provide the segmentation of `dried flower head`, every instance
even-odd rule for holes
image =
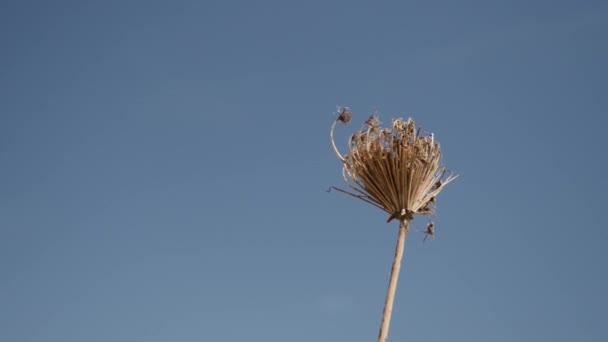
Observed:
[[[341,122],[345,124],[349,122],[351,118],[352,114],[349,108],[348,107],[344,107],[344,108],[338,110],[338,116],[336,120]]]
[[[390,215],[389,220],[396,219],[401,221],[412,219],[414,214],[423,215],[433,214],[436,198],[443,188],[457,177],[440,165],[441,161],[441,150],[432,133],[421,133],[421,129],[416,129],[414,119],[394,119],[391,128],[380,128],[380,122],[377,116],[373,115],[367,120],[359,131],[352,135],[349,141],[349,150],[344,157],[338,150],[334,140],[334,132],[336,121],[347,123],[351,115],[348,109],[348,119],[341,113],[332,125],[330,132],[332,146],[337,156],[343,163],[343,177],[347,185],[352,191],[331,187],[336,190],[362,200],[383,210]]]

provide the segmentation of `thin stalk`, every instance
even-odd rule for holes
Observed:
[[[340,154],[335,143],[334,138],[334,133],[335,127],[338,121],[339,120],[335,120],[332,125],[330,131],[330,138],[332,146],[337,157],[344,163],[345,161],[344,157]]]
[[[399,229],[394,259],[390,276],[388,289],[383,314],[378,338],[378,342],[386,342],[388,334],[394,300],[400,271],[402,258],[404,253],[405,244],[409,226],[410,219],[408,218],[402,220],[399,226]]]

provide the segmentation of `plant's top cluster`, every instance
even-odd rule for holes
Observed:
[[[444,187],[457,177],[441,165],[441,152],[439,143],[435,141],[433,134],[416,129],[414,120],[410,117],[408,120],[398,119],[393,120],[391,128],[381,128],[381,123],[376,115],[372,115],[357,132],[352,135],[349,141],[349,151],[343,157],[338,151],[332,134],[338,121],[345,123],[349,122],[352,116],[350,110],[346,107],[339,111],[336,121],[332,125],[330,136],[335,153],[343,163],[343,178],[352,192],[333,187],[339,191],[360,199],[377,207],[390,214],[389,221],[393,219],[403,220],[412,219],[414,214],[425,215],[434,213],[435,198]]]

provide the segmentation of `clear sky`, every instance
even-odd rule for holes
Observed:
[[[608,231],[602,213],[606,208],[606,131],[608,103],[608,3],[602,1],[143,1],[8,1],[0,4],[0,340],[9,342],[258,341],[376,341],[398,224],[386,224],[386,213],[326,188],[341,185],[340,164],[331,151],[328,132],[337,105],[349,105],[354,113],[352,125],[338,127],[337,138],[344,148],[347,137],[376,109],[385,124],[393,118],[412,116],[442,143],[445,165],[462,176],[439,196],[436,240],[422,244],[422,233],[410,233],[388,341],[556,341],[608,341]],[[417,218],[412,230],[423,229],[427,219]]]

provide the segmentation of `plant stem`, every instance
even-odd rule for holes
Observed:
[[[394,259],[390,276],[388,289],[383,314],[378,338],[378,342],[386,342],[388,334],[393,305],[402,261],[409,224],[409,219],[406,218],[402,220],[399,226],[399,229],[396,247]]]

